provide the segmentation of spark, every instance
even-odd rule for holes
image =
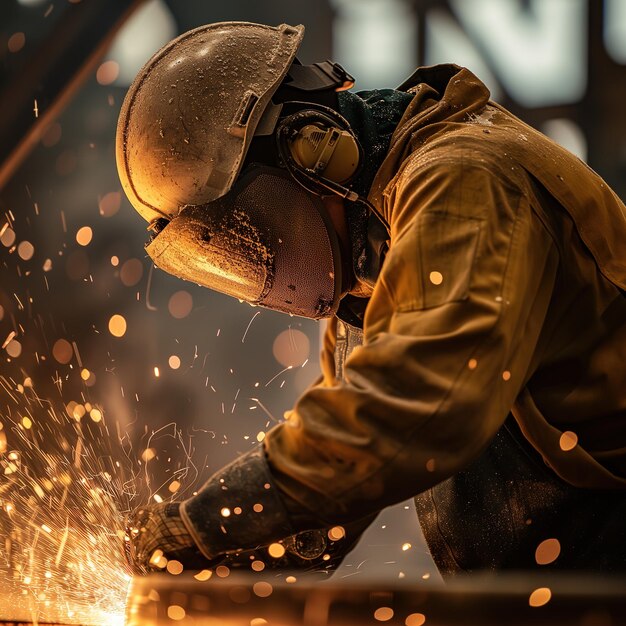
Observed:
[[[273,416],[267,407],[257,398],[251,398],[249,399],[255,402],[256,402],[259,407],[264,411],[269,418],[275,422],[279,423],[279,420]]]
[[[293,365],[289,365],[279,372],[268,381],[264,386],[267,387],[275,380],[281,375],[285,372],[290,370],[293,369]]]
[[[260,316],[261,311],[257,311],[253,316],[250,321],[247,327],[241,340],[242,344],[244,343],[248,332],[253,322],[256,318],[259,314]]]
[[[8,345],[13,339],[16,335],[16,331],[11,331],[6,338],[2,345],[2,349],[5,349]]]
[[[150,303],[150,289],[152,286],[152,275],[154,271],[154,264],[150,262],[150,270],[148,273],[148,283],[146,286],[146,308],[150,311],[155,311],[158,309]]]

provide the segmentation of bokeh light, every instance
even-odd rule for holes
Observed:
[[[531,594],[529,598],[529,605],[532,607],[539,607],[543,606],[549,602],[552,596],[550,589],[546,587],[542,587],[534,590]]]
[[[560,554],[561,550],[560,542],[555,538],[551,538],[543,541],[537,547],[535,554],[535,559],[538,565],[546,565],[555,561]]]
[[[6,227],[0,236],[0,241],[3,245],[7,247],[11,247],[14,243],[16,239],[16,235],[13,229]]]
[[[99,212],[102,217],[111,217],[117,213],[121,205],[121,193],[118,191],[112,191],[104,195],[99,201]]]
[[[567,452],[573,450],[577,446],[578,442],[578,437],[575,432],[570,431],[566,431],[562,433],[559,441],[559,445],[562,450]]]
[[[390,607],[380,607],[374,611],[374,618],[378,621],[384,622],[388,621],[392,619],[394,615],[394,610]]]
[[[87,226],[83,226],[77,231],[76,236],[76,240],[79,245],[83,246],[87,246],[92,240],[93,236],[93,232],[91,227]]]
[[[140,282],[143,275],[143,264],[139,259],[133,258],[124,262],[120,270],[120,279],[123,285],[128,287],[133,286]]]
[[[300,367],[310,356],[310,342],[308,336],[300,330],[289,328],[278,335],[274,341],[272,350],[275,359],[284,367]]]
[[[115,314],[110,318],[108,326],[110,334],[119,338],[123,337],[127,330],[127,324],[126,320],[123,316],[119,314]]]
[[[96,74],[97,82],[101,85],[110,85],[116,80],[119,74],[119,65],[116,61],[110,60],[102,63],[98,68]]]
[[[7,42],[7,47],[10,53],[16,53],[20,51],[24,46],[26,42],[26,38],[24,32],[17,32],[12,34],[9,38]]]
[[[185,318],[190,314],[193,307],[193,299],[190,293],[184,290],[179,290],[170,297],[168,304],[168,309],[172,317],[179,319]]]
[[[22,346],[20,342],[16,339],[12,339],[7,345],[5,349],[8,355],[13,358],[17,358],[21,355],[22,351]]]
[[[53,356],[58,363],[63,364],[68,364],[72,360],[74,352],[71,344],[65,339],[61,338],[56,341],[53,346],[52,352]]]
[[[17,251],[20,258],[25,261],[29,260],[33,257],[35,250],[33,244],[28,241],[23,241],[18,244]]]

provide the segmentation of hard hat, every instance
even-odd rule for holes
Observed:
[[[270,100],[288,72],[304,35],[304,26],[283,25],[275,27],[244,22],[225,22],[206,25],[190,31],[173,40],[153,56],[139,73],[129,90],[122,106],[117,129],[116,148],[118,171],[125,192],[135,209],[149,222],[162,218],[173,219],[185,205],[206,205],[229,191],[240,172],[246,152]]]

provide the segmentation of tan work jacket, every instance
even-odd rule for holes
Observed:
[[[423,491],[463,469],[481,454],[511,412],[526,438],[560,477],[575,486],[606,489],[626,488],[626,299],[620,291],[626,289],[626,208],[600,177],[575,157],[489,100],[489,90],[469,71],[452,65],[420,69],[400,88],[416,94],[393,137],[390,150],[373,184],[369,198],[390,226],[390,248],[366,311],[363,343],[345,362],[343,382],[336,377],[332,355],[336,320],[329,327],[322,356],[323,380],[303,394],[288,421],[271,430],[264,442],[272,474],[282,490],[324,522],[352,519]]]

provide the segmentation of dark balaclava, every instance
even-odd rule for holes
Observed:
[[[350,186],[362,196],[367,197],[374,178],[389,149],[391,138],[401,118],[414,95],[408,93],[391,89],[378,89],[356,93],[348,91],[338,93],[338,109],[340,114],[347,119],[363,148],[365,158],[360,170]],[[358,278],[363,278],[367,272],[366,246],[368,218],[368,210],[365,205],[351,202],[346,212],[352,248],[352,260],[355,273]]]

